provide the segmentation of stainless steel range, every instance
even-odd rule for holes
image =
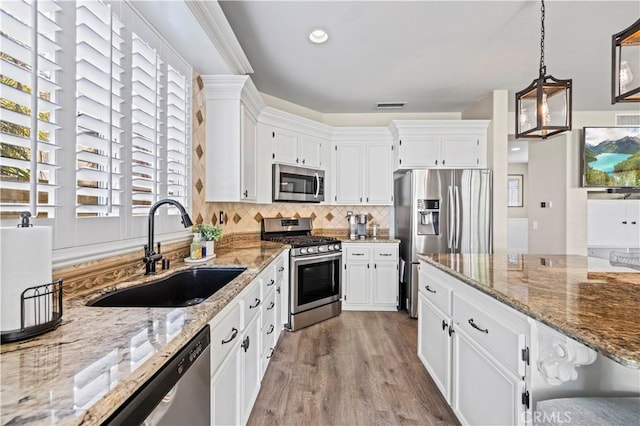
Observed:
[[[288,328],[292,331],[308,326],[337,315],[341,314],[341,277],[342,259],[341,242],[335,238],[311,235],[312,225],[312,218],[263,218],[261,238],[265,240],[279,242],[291,245],[290,255],[289,294],[289,321]]]

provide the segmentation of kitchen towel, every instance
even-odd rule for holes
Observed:
[[[0,227],[0,328],[1,332],[20,330],[21,294],[26,288],[45,284],[52,282],[52,228],[47,226],[39,226],[35,227]],[[29,326],[51,320],[51,308],[45,313],[45,306],[42,302],[36,312],[34,304],[30,303],[25,311],[25,326]]]

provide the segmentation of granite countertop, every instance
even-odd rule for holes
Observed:
[[[235,297],[270,263],[288,247],[277,243],[259,242],[251,247],[233,248],[216,251],[216,258],[199,265],[177,264],[168,271],[150,278],[144,277],[115,285],[109,289],[122,288],[159,278],[179,270],[205,266],[246,266],[247,270],[215,294],[199,305],[183,308],[109,308],[89,307],[85,304],[106,291],[63,301],[63,322],[56,330],[33,339],[0,346],[0,424],[75,424],[89,425],[100,424]]]
[[[378,237],[376,238],[368,237],[365,239],[360,239],[352,240],[348,238],[342,238],[341,241],[343,244],[348,243],[400,243],[400,240],[396,239],[392,239],[388,237]]]
[[[425,254],[418,257],[502,302],[578,341],[629,368],[640,369],[640,272],[590,272],[589,258],[582,256],[558,255],[460,254]]]

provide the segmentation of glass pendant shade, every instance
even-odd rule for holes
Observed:
[[[535,80],[526,88],[516,93],[516,138],[526,137],[544,139],[548,137],[571,129],[572,121],[572,80],[559,80],[549,75],[545,75],[541,72],[539,78]]]
[[[612,35],[612,104],[620,102],[640,102],[640,19],[622,32]]]

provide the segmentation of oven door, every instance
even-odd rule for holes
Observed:
[[[341,279],[342,253],[330,254],[296,258],[291,258],[291,287],[290,312],[294,314],[318,307],[341,299]]]

